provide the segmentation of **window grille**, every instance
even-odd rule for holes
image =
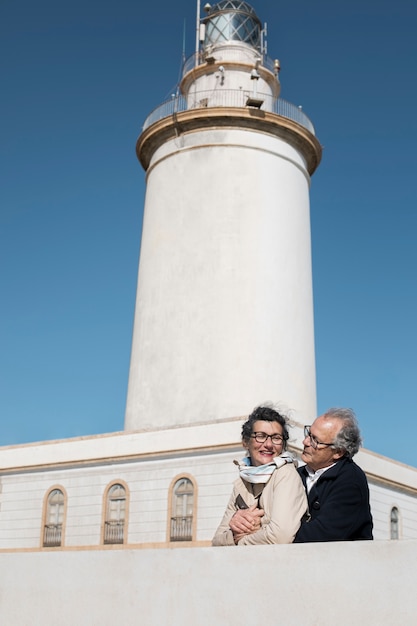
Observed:
[[[47,505],[46,518],[43,535],[43,547],[59,547],[62,543],[62,529],[64,514],[64,509],[65,501],[63,492],[59,489],[53,489],[48,496]]]
[[[393,507],[391,510],[390,517],[390,539],[393,540],[398,540],[399,538],[399,512],[397,507]]]
[[[172,511],[170,529],[170,541],[192,541],[193,512],[194,494],[194,488],[192,482],[186,478],[182,478],[175,483],[173,490],[172,507]]]
[[[106,517],[104,527],[104,544],[124,544],[124,535],[126,511],[126,492],[124,487],[120,484],[115,484],[108,490],[106,506]]]

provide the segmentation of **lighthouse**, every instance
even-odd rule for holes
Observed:
[[[154,110],[146,120],[136,146],[138,159],[146,173],[146,190],[124,430],[147,430],[213,422],[247,414],[258,404],[271,400],[285,407],[293,417],[308,420],[316,416],[316,390],[309,193],[311,177],[321,160],[321,147],[311,122],[300,108],[280,98],[279,61],[266,55],[266,30],[251,5],[237,0],[223,0],[213,5],[205,4],[203,18],[197,10],[195,51],[184,63],[177,93]]]

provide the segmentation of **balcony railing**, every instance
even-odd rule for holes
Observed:
[[[106,521],[104,529],[104,544],[123,544],[124,534],[124,521]]]
[[[57,547],[61,546],[62,534],[62,524],[46,524],[44,527],[44,532],[43,547]]]
[[[240,107],[245,108],[249,106],[247,101],[254,95],[248,90],[215,89],[215,90],[195,92],[191,90],[187,97],[180,95],[173,95],[170,100],[166,101],[154,109],[144,122],[143,129],[144,130],[156,122],[181,112],[194,109],[216,107]],[[314,135],[315,133],[313,124],[305,113],[300,108],[281,98],[275,98],[270,94],[265,94],[257,92],[256,99],[262,103],[259,108],[291,120],[301,125]]]
[[[178,517],[171,517],[170,541],[192,541],[192,516],[180,516]]]

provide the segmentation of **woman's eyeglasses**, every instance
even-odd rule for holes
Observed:
[[[282,436],[278,434],[269,435],[263,432],[256,432],[251,435],[252,439],[253,438],[259,443],[265,443],[270,437],[272,445],[278,445],[282,443],[283,441],[283,436]]]

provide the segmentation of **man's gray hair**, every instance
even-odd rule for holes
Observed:
[[[362,444],[362,440],[356,416],[353,410],[349,408],[329,408],[324,414],[324,418],[336,418],[342,421],[343,423],[342,427],[336,436],[332,447],[345,452],[345,456],[352,458],[358,451]]]

